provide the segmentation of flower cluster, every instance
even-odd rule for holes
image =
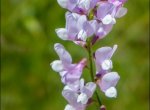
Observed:
[[[97,84],[101,90],[107,97],[112,98],[117,96],[117,91],[115,87],[120,77],[117,72],[112,72],[113,64],[111,58],[116,50],[118,45],[114,45],[111,49],[111,47],[103,47],[98,49],[92,53],[92,46],[99,40],[103,38],[111,31],[113,26],[116,22],[116,18],[119,18],[123,16],[127,13],[127,9],[123,7],[126,0],[57,0],[58,4],[63,8],[68,10],[65,15],[66,19],[66,24],[65,28],[60,28],[56,29],[56,35],[63,40],[67,40],[72,41],[76,44],[81,46],[86,49],[89,54],[89,59],[84,58],[77,63],[72,63],[72,58],[68,51],[64,47],[64,46],[59,43],[54,44],[54,49],[58,55],[60,60],[56,60],[51,63],[51,66],[54,71],[58,72],[61,77],[61,81],[65,86],[62,92],[63,97],[67,100],[69,104],[65,106],[65,110],[85,110],[88,105],[92,102],[92,97],[96,89]],[[85,83],[83,78],[81,78],[83,70],[85,67],[89,68],[92,79],[92,82]],[[95,63],[96,71],[94,75],[93,65],[93,60]],[[101,102],[99,102],[101,109],[106,107],[101,106]],[[88,67],[88,62],[91,65]]]
[[[84,45],[86,42],[87,38],[92,36],[93,41],[92,39],[93,44],[98,40],[104,38],[111,30],[113,26],[116,22],[116,18],[119,18],[123,16],[127,13],[127,9],[123,7],[123,5],[126,0],[57,0],[60,6],[69,10],[66,14],[65,16],[66,18],[66,27],[64,28],[60,28],[56,29],[57,36],[64,40],[70,40],[78,44]]]

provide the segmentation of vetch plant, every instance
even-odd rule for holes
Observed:
[[[79,45],[86,49],[89,57],[81,59],[79,62],[75,63],[72,62],[72,58],[68,51],[66,50],[64,46],[59,43],[54,44],[54,49],[59,56],[59,60],[55,60],[50,64],[52,68],[55,72],[59,73],[61,80],[64,85],[64,88],[62,92],[63,96],[68,102],[64,110],[85,110],[90,104],[94,103],[98,103],[98,110],[106,110],[106,107],[102,103],[99,95],[97,91],[98,87],[104,93],[106,97],[111,98],[117,98],[117,93],[116,86],[120,78],[119,74],[116,72],[112,72],[113,64],[111,59],[117,48],[117,44],[112,47],[102,47],[93,52],[92,48],[95,43],[106,36],[112,29],[115,23],[117,18],[121,18],[123,16],[127,13],[127,9],[123,7],[126,0],[57,0],[58,4],[63,8],[68,10],[65,15],[66,19],[66,24],[65,28],[60,28],[56,29],[56,33],[61,40],[71,41],[78,45]],[[82,77],[81,79],[83,69],[89,68],[89,75],[91,78],[91,82],[86,83]],[[95,94],[97,99],[94,99],[93,94]],[[95,63],[95,69],[94,68],[94,61]],[[96,73],[94,71],[96,68]]]

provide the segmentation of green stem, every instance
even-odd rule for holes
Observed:
[[[92,53],[91,44],[92,43],[88,42],[88,48],[87,46],[88,50],[89,57],[90,69],[90,73],[92,81],[94,82],[94,78],[93,67],[93,62],[92,57],[93,57]]]
[[[87,50],[88,48],[89,60],[90,66],[89,70],[90,68],[90,73],[92,81],[95,82],[94,77],[93,63],[93,58],[92,47],[91,49],[92,46],[90,40],[88,43]],[[96,94],[97,100],[100,106],[102,105],[100,98],[97,91],[94,93]]]
[[[99,104],[101,107],[102,104],[99,96],[97,90],[96,91],[96,96]]]

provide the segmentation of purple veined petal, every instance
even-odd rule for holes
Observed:
[[[97,27],[96,36],[97,37],[99,38],[97,40],[104,38],[108,33],[112,30],[113,24],[105,25],[101,23],[99,23]]]
[[[64,46],[59,43],[56,43],[54,46],[54,48],[60,59],[64,65],[70,65],[72,63],[72,59],[69,53],[65,50]]]
[[[87,38],[88,37],[94,33],[94,31],[92,27],[88,21],[86,16],[84,15],[79,15],[81,14],[67,12],[66,15],[66,22],[67,20],[66,25],[66,27],[68,36],[68,40],[74,41],[74,42],[78,44],[79,43],[79,44],[81,43],[82,45],[82,42],[77,42],[77,41],[81,41],[85,42]]]
[[[74,43],[83,47],[85,47],[86,43],[87,42],[81,41],[74,41]]]
[[[104,92],[111,87],[115,87],[118,82],[120,78],[120,77],[117,72],[109,72],[111,73],[106,73],[106,74],[102,76],[101,80],[99,81],[99,85],[102,91]]]
[[[87,22],[87,17],[85,15],[81,15],[78,19],[77,24],[76,24],[79,30],[81,30],[82,29],[85,22]]]
[[[106,25],[111,24],[115,24],[116,22],[115,18],[109,14],[107,15],[102,19],[102,23]]]
[[[127,2],[127,0],[118,0],[123,3]]]
[[[109,97],[110,98],[116,98],[117,96],[117,91],[115,87],[112,87],[108,88],[105,92],[105,96]]]
[[[79,2],[79,0],[69,0],[68,4],[67,5],[67,9],[73,12]]]
[[[72,70],[71,73],[68,72],[65,77],[65,84],[70,83],[72,83],[79,79],[80,79],[82,73],[78,71],[76,71],[74,70],[73,72]],[[77,72],[75,74],[74,71]]]
[[[83,68],[80,68],[76,67],[72,70],[68,71],[68,72],[65,77],[67,83],[70,82],[68,83],[76,82],[74,81],[79,80],[82,74],[82,72]]]
[[[69,0],[57,0],[58,4],[63,8],[67,8],[67,5]]]
[[[69,30],[72,26],[76,26],[77,22],[77,21],[81,15],[74,13],[68,12],[67,11],[65,15],[66,21],[66,29]]]
[[[76,13],[72,13],[67,11],[65,15],[66,21],[66,22],[70,22],[66,24],[68,24],[72,21],[78,22],[77,21],[81,15]]]
[[[88,37],[92,36],[95,32],[95,27],[93,26],[94,22],[90,22],[88,21],[83,24],[83,28],[87,34],[87,38]],[[92,25],[92,23],[93,23],[93,24]]]
[[[90,4],[90,9],[93,9],[99,1],[100,0],[89,0],[91,1]]]
[[[113,48],[109,47],[103,47],[98,49],[95,53],[95,58],[96,66],[96,70],[97,72],[95,73],[100,74],[103,72],[106,72],[102,70],[105,68],[102,68],[102,66],[105,62],[105,61],[109,60],[109,62],[112,56],[116,50],[117,49],[117,45],[114,45]],[[111,66],[111,64],[109,68],[113,67]]]
[[[87,60],[86,59],[82,59],[79,63],[74,66],[75,67],[69,70],[68,71],[68,72],[65,77],[66,81],[67,84],[68,82],[71,83],[76,81],[79,80],[82,74],[83,68],[85,67]]]
[[[124,16],[127,12],[127,8],[121,7],[120,7],[117,12],[115,16],[116,18],[120,18]]]
[[[64,90],[71,90],[77,92],[79,92],[80,88],[80,82],[81,84],[80,80],[78,80],[72,83],[67,83],[67,84],[64,88]]]
[[[90,21],[89,22],[90,26],[91,24],[92,30],[92,32],[93,30],[95,34],[99,25],[100,24],[96,21],[98,20],[92,20]]]
[[[64,97],[69,103],[70,104],[74,106],[77,106],[78,105],[77,100],[78,94],[75,92],[71,90],[64,90],[63,89],[62,94]]]
[[[99,48],[95,53],[95,57],[97,62],[98,61],[101,65],[104,60],[108,60],[111,59],[112,55],[113,55],[117,48],[117,45],[114,45],[113,48],[109,47],[105,47]]]
[[[55,30],[56,33],[58,37],[62,39],[63,40],[68,40],[68,31],[64,28],[59,28]]]
[[[87,95],[88,99],[92,97],[93,93],[94,93],[96,88],[96,84],[92,82],[87,83],[84,87],[83,87],[81,91]]]
[[[117,0],[108,0],[108,2],[112,3],[116,1]]]
[[[85,104],[80,104],[82,103],[78,102],[77,101],[79,94],[76,93],[76,92],[69,90],[64,90],[63,89],[62,94],[67,101],[68,101],[70,105],[74,106],[76,109],[77,110],[84,110],[86,106]]]
[[[79,4],[78,2],[78,7],[82,9],[83,10],[88,11],[90,7],[90,0],[80,0]]]
[[[87,38],[87,34],[85,30],[81,29],[78,34],[77,36],[77,40],[78,39],[85,42]]]
[[[78,38],[75,37],[77,36],[79,32],[82,27],[82,25],[78,23],[78,20],[81,24],[83,22],[81,21],[85,19],[84,15],[82,18],[81,15],[74,13],[67,12],[66,15],[66,28],[68,31],[68,39],[74,41]],[[77,25],[78,24],[80,25]]]
[[[98,8],[97,11],[97,17],[99,20],[103,19],[106,15],[111,14],[113,12],[114,6],[112,3],[101,3]]]
[[[123,5],[126,1],[127,3],[127,0],[108,0],[108,2],[112,3],[118,1],[116,2],[121,2]]]
[[[59,72],[60,75],[63,79],[66,75],[67,73],[68,75],[68,70],[65,70],[67,68],[64,67],[64,71]]]
[[[80,89],[81,91],[84,86],[84,79],[82,79],[84,78],[80,79]]]

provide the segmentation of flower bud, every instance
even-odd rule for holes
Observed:
[[[106,108],[103,104],[100,108],[100,110],[106,110]]]

